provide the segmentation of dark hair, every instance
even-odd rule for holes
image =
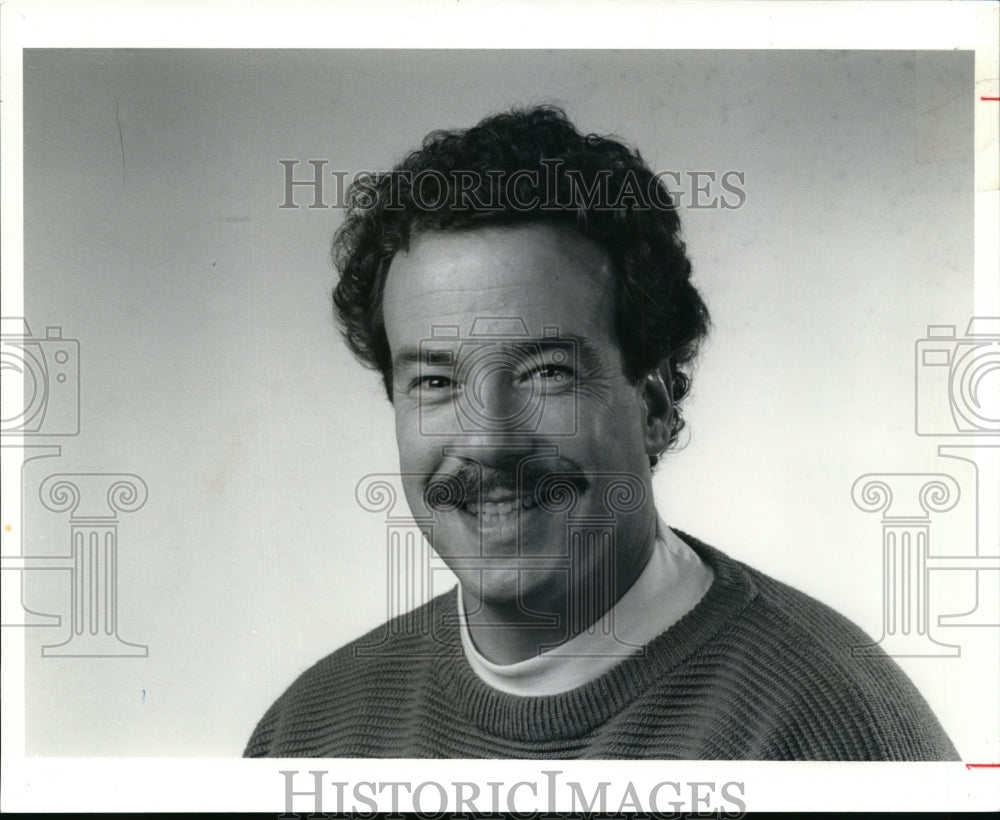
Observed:
[[[674,415],[669,444],[674,444],[684,422],[677,406],[691,389],[689,368],[709,327],[708,310],[690,280],[691,266],[680,233],[680,222],[668,190],[636,151],[609,137],[579,133],[559,107],[539,106],[492,115],[470,129],[432,132],[390,172],[357,179],[351,188],[345,220],[333,239],[332,256],[341,277],[333,292],[335,311],[346,342],[362,364],[381,371],[388,397],[392,400],[392,359],[382,317],[383,286],[392,258],[420,233],[539,222],[568,224],[607,249],[616,277],[617,312],[616,323],[626,377],[635,382],[657,367],[673,395]]]

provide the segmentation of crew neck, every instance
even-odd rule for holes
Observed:
[[[477,675],[464,656],[440,655],[434,666],[437,681],[455,709],[482,730],[506,739],[536,743],[569,739],[582,736],[623,710],[658,680],[675,668],[732,622],[757,594],[756,586],[744,567],[718,550],[679,530],[672,529],[710,568],[714,576],[711,586],[698,603],[671,627],[599,677],[571,690],[546,696],[522,696],[503,692],[488,685]],[[455,623],[455,642],[459,644],[456,596],[448,594],[440,602],[439,616],[447,623]]]
[[[688,545],[658,518],[655,545],[645,567],[632,585],[612,608],[597,622],[565,643],[541,652],[537,655],[512,664],[499,664],[488,660],[477,648],[465,616],[461,587],[455,591],[463,651],[471,667],[485,683],[503,692],[528,697],[552,695],[575,688],[599,677],[644,646],[683,617],[704,595],[712,582],[712,571]]]

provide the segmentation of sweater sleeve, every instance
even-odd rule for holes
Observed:
[[[249,758],[256,758],[269,757],[273,739],[274,729],[281,707],[280,699],[273,704],[259,721],[245,747],[242,757]]]
[[[758,625],[767,624],[768,641],[757,641],[758,658],[771,653],[770,664],[777,665],[788,684],[772,727],[759,750],[760,759],[791,760],[943,761],[960,759],[958,753],[926,701],[895,660],[876,648],[860,656],[854,653],[855,646],[871,646],[872,641],[859,627],[827,606],[766,577],[758,582],[762,593],[753,610]]]

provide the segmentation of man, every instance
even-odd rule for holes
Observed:
[[[247,756],[299,756],[897,760],[954,759],[957,754],[926,704],[896,664],[886,656],[853,657],[852,647],[871,643],[866,635],[831,609],[661,522],[654,505],[651,472],[684,425],[679,406],[689,391],[689,367],[708,326],[708,312],[690,281],[691,269],[668,192],[638,155],[613,139],[580,135],[558,109],[542,107],[496,115],[465,131],[435,132],[390,173],[360,184],[333,248],[341,276],[333,297],[347,343],[362,362],[379,370],[394,409],[404,491],[415,519],[460,586],[322,660],[292,685],[260,721],[246,749]]]

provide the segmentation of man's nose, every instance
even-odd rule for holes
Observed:
[[[502,460],[524,455],[534,448],[535,431],[531,423],[537,424],[537,413],[531,405],[531,401],[538,401],[540,397],[530,395],[516,382],[514,374],[507,368],[497,368],[471,383],[469,390],[462,396],[459,410],[462,415],[463,443],[471,457],[488,467],[496,467]]]

